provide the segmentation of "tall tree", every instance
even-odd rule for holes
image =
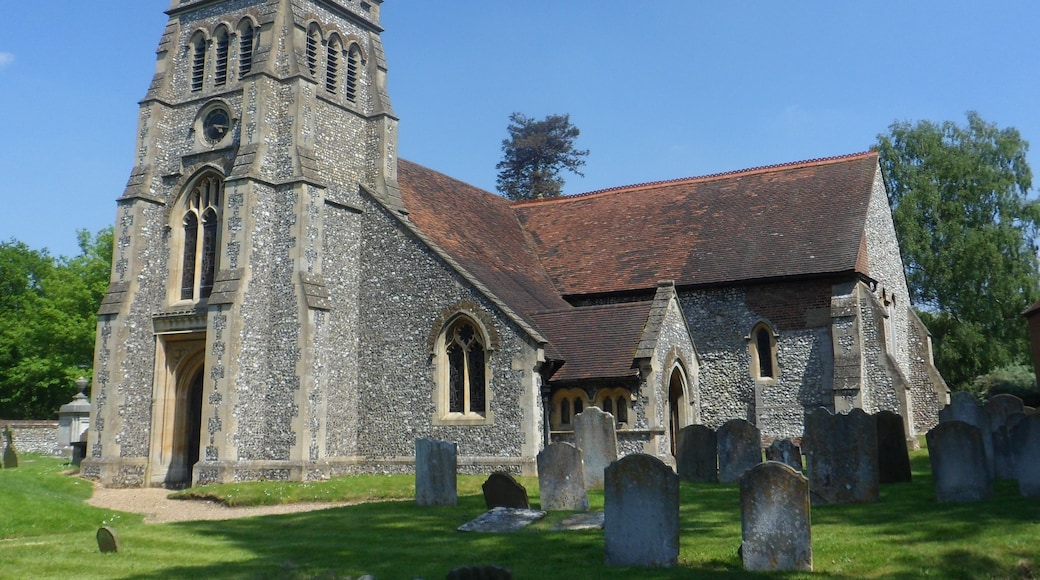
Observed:
[[[1028,361],[1028,338],[1025,323],[1019,314],[1036,299],[1040,283],[1037,260],[1037,235],[1040,224],[1040,204],[1029,196],[1032,173],[1026,159],[1028,144],[1014,128],[1001,129],[983,120],[976,112],[968,112],[966,127],[952,122],[892,123],[888,135],[879,135],[877,145],[911,293],[922,319],[932,333],[936,365],[954,389],[966,388],[975,377],[1006,365]]]
[[[34,250],[18,241],[0,243],[0,376],[0,417],[7,419],[53,419],[61,405],[69,402],[76,391],[74,381],[80,375],[90,377],[93,359],[96,315],[108,283],[112,252],[112,228],[106,228],[93,237],[86,231],[78,232],[81,254],[75,257],[52,258],[46,250]]]
[[[561,196],[564,181],[560,173],[564,168],[582,177],[579,168],[584,165],[588,150],[580,150],[575,147],[575,141],[580,133],[579,129],[571,124],[568,115],[550,115],[539,121],[518,113],[512,113],[508,128],[509,138],[502,141],[503,160],[498,163],[497,189],[512,200],[542,199]]]

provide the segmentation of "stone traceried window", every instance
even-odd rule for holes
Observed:
[[[256,29],[253,24],[249,19],[244,19],[238,26],[237,30],[238,34],[238,75],[240,79],[251,72],[256,49],[256,43],[258,36]]]
[[[438,381],[438,420],[443,422],[486,423],[490,418],[488,395],[489,384],[488,377],[489,350],[486,335],[481,325],[467,316],[461,315],[451,320],[446,326],[440,336],[436,353]]]
[[[179,295],[180,300],[199,300],[208,297],[212,290],[217,264],[217,252],[223,188],[223,178],[213,173],[207,173],[194,182],[181,208],[181,225],[183,234],[181,238],[180,290]]]
[[[755,325],[749,335],[745,337],[748,342],[751,361],[750,373],[753,378],[758,379],[775,380],[778,376],[778,367],[776,359],[777,334],[767,322],[763,321]]]

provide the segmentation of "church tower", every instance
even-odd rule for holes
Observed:
[[[359,244],[362,194],[403,213],[397,183],[396,126],[386,87],[387,68],[380,39],[380,0],[173,0],[157,51],[156,73],[140,106],[134,168],[118,204],[111,284],[99,314],[88,450],[81,472],[114,486],[181,485],[265,478],[301,480],[323,475],[328,457],[351,457],[357,444]]]

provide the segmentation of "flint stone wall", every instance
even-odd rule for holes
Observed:
[[[529,449],[528,471],[533,474],[536,450],[541,438],[541,401],[535,389],[534,350],[518,327],[500,316],[496,308],[371,199],[364,206],[362,241],[359,321],[364,333],[359,355],[360,376],[364,378],[358,397],[361,408],[368,410],[358,437],[360,449],[384,470],[407,469],[388,460],[411,455],[411,443],[417,436],[458,441],[461,472],[484,472],[494,464],[494,469],[518,473],[523,470],[519,457]],[[498,349],[488,353],[488,378],[490,386],[487,403],[492,419],[487,425],[435,425],[435,361],[429,352],[428,340],[441,314],[460,305],[468,305],[486,313],[498,337]],[[482,458],[482,466],[467,464],[464,458]]]
[[[63,447],[58,440],[58,421],[4,420],[0,420],[0,434],[9,426],[13,433],[12,437],[14,446],[19,453],[34,453],[59,456],[71,454],[71,447]],[[7,443],[0,437],[0,448],[5,447]]]

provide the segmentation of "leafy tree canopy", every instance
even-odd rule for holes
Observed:
[[[80,375],[90,377],[93,358],[97,311],[108,285],[112,251],[112,228],[105,228],[92,237],[86,230],[77,232],[81,254],[72,258],[50,256],[46,250],[34,250],[15,240],[0,243],[0,417],[7,419],[54,419],[61,404],[68,403],[76,392],[74,382]]]
[[[1040,203],[1028,197],[1032,174],[1026,159],[1028,144],[1014,128],[1001,129],[968,111],[966,127],[952,122],[892,123],[888,135],[878,135],[878,150],[912,297],[933,337],[935,363],[953,389],[967,388],[975,378],[1000,367],[1028,361],[1028,336],[1022,312],[1036,299],[1040,282],[1037,259],[1037,234],[1040,223]]]
[[[520,113],[512,113],[508,128],[509,138],[502,141],[503,160],[498,163],[497,189],[511,200],[524,200],[560,197],[564,181],[559,172],[566,169],[578,175],[584,176],[578,169],[584,165],[588,150],[575,149],[575,141],[580,133],[579,129],[571,124],[568,115],[551,115],[541,120],[535,120]]]

